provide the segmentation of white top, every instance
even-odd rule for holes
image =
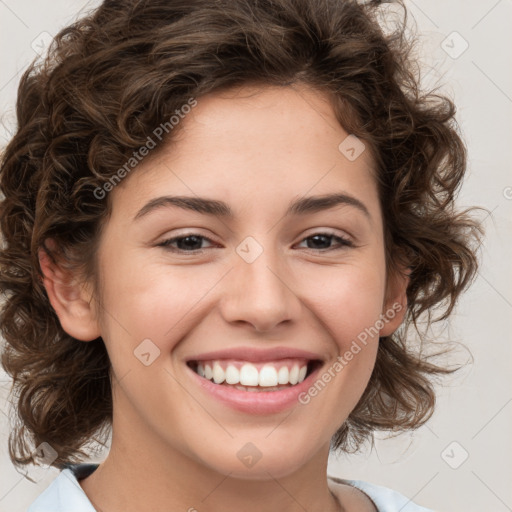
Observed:
[[[96,512],[90,501],[78,482],[78,479],[84,478],[89,475],[97,468],[99,464],[78,464],[70,465],[60,473],[32,504],[26,512]],[[357,480],[347,480],[334,477],[327,477],[332,481],[356,487],[367,495],[373,502],[379,512],[435,512],[430,509],[418,506],[401,494],[388,488]]]

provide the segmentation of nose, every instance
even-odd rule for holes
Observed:
[[[247,262],[236,254],[234,256],[235,267],[230,273],[225,287],[221,304],[221,314],[226,321],[232,323],[243,323],[250,324],[255,331],[266,332],[274,330],[281,324],[298,319],[301,313],[301,303],[294,289],[294,281],[291,272],[287,271],[285,266],[271,250],[265,249],[256,260],[251,263]]]

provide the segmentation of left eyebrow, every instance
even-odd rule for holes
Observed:
[[[133,219],[135,221],[155,210],[164,207],[173,206],[203,214],[214,216],[229,218],[234,218],[233,212],[228,204],[222,201],[207,198],[186,196],[161,196],[151,200],[139,210]],[[354,207],[360,211],[371,220],[371,216],[367,207],[358,199],[351,195],[344,193],[331,194],[301,198],[291,202],[286,211],[285,216],[294,215],[301,215],[318,212],[332,208],[339,205],[346,205]]]
[[[299,215],[316,212],[332,208],[339,205],[346,205],[354,207],[363,213],[371,220],[371,216],[368,209],[363,202],[351,195],[344,193],[336,193],[327,195],[306,197],[295,201],[290,204],[285,215],[296,214],[294,215]]]

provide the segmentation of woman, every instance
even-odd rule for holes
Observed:
[[[10,291],[0,323],[7,344],[1,361],[20,391],[18,412],[44,462],[64,471],[30,508],[30,512],[45,510],[216,510],[425,511],[399,493],[367,482],[327,477],[329,449],[348,450],[361,446],[377,430],[405,430],[421,426],[434,411],[433,377],[450,371],[415,353],[407,343],[407,326],[445,301],[444,318],[477,271],[472,245],[478,236],[478,224],[452,206],[466,168],[465,149],[454,124],[454,106],[448,99],[420,94],[408,57],[409,43],[401,27],[386,37],[377,23],[378,3],[291,0],[155,1],[109,1],[59,34],[44,68],[28,70],[21,80],[18,102],[18,130],[3,155],[1,167],[1,230],[7,244],[1,249],[2,291]],[[113,434],[109,454],[102,464],[86,465],[84,447],[99,432]],[[12,434],[10,452],[14,464],[32,463],[33,448],[18,430]]]

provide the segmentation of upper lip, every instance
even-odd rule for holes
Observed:
[[[282,347],[278,347],[270,349],[258,349],[250,347],[234,347],[200,354],[187,358],[187,362],[198,361],[203,361],[223,359],[233,359],[254,362],[276,361],[281,359],[292,358],[314,360],[324,360],[321,356],[312,352],[292,348]]]

